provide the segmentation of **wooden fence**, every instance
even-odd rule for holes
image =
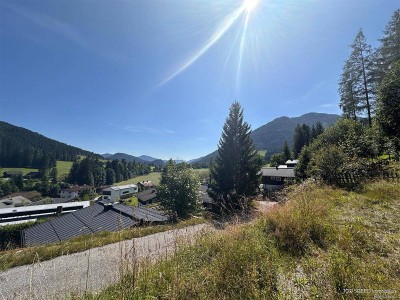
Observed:
[[[386,171],[374,176],[359,176],[352,174],[346,174],[342,176],[334,177],[327,179],[331,183],[336,183],[340,185],[352,185],[357,184],[361,182],[372,180],[376,180],[381,179],[389,181],[394,181],[399,182],[400,180],[400,174],[395,172],[390,172]]]

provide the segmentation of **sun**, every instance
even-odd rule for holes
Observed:
[[[249,13],[253,11],[257,6],[259,2],[259,0],[244,0],[243,6],[246,12]]]

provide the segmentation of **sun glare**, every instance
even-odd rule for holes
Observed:
[[[244,0],[243,8],[244,6],[244,8],[247,12],[248,13],[252,12],[257,6],[259,2],[259,0]]]

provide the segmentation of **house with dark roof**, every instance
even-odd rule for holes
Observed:
[[[199,191],[201,198],[202,204],[205,210],[212,212],[219,212],[219,207],[215,202],[208,194],[207,189],[208,191],[208,184],[201,184],[200,187]]]
[[[141,191],[152,188],[154,188],[157,186],[151,181],[141,181],[137,183],[139,190]]]
[[[283,168],[275,167],[277,168],[269,167],[264,167],[261,171],[263,188],[268,190],[271,189],[275,189],[280,187],[285,184],[288,184],[294,182],[295,178],[294,168]]]
[[[70,239],[85,234],[90,234],[107,231],[113,232],[143,224],[162,224],[168,222],[169,218],[162,212],[153,209],[128,206],[121,204],[113,204],[100,202],[95,204],[68,214],[23,230],[21,234],[22,238],[21,243],[21,247],[27,247],[35,245],[54,243]]]
[[[148,189],[146,190],[141,192],[137,194],[139,204],[144,205],[148,205],[154,203],[158,201],[157,196],[157,190],[155,189]]]
[[[23,172],[21,171],[14,170],[11,170],[3,172],[3,177],[6,178],[10,178],[14,176],[18,176],[21,175],[22,177]]]

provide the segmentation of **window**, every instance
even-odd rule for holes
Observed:
[[[103,195],[111,195],[111,191],[103,191]]]
[[[125,191],[121,194],[125,194],[129,193],[129,189],[128,191]]]
[[[281,181],[281,177],[276,177],[275,180],[277,181]]]
[[[275,177],[273,176],[271,176],[271,180],[275,180]]]

